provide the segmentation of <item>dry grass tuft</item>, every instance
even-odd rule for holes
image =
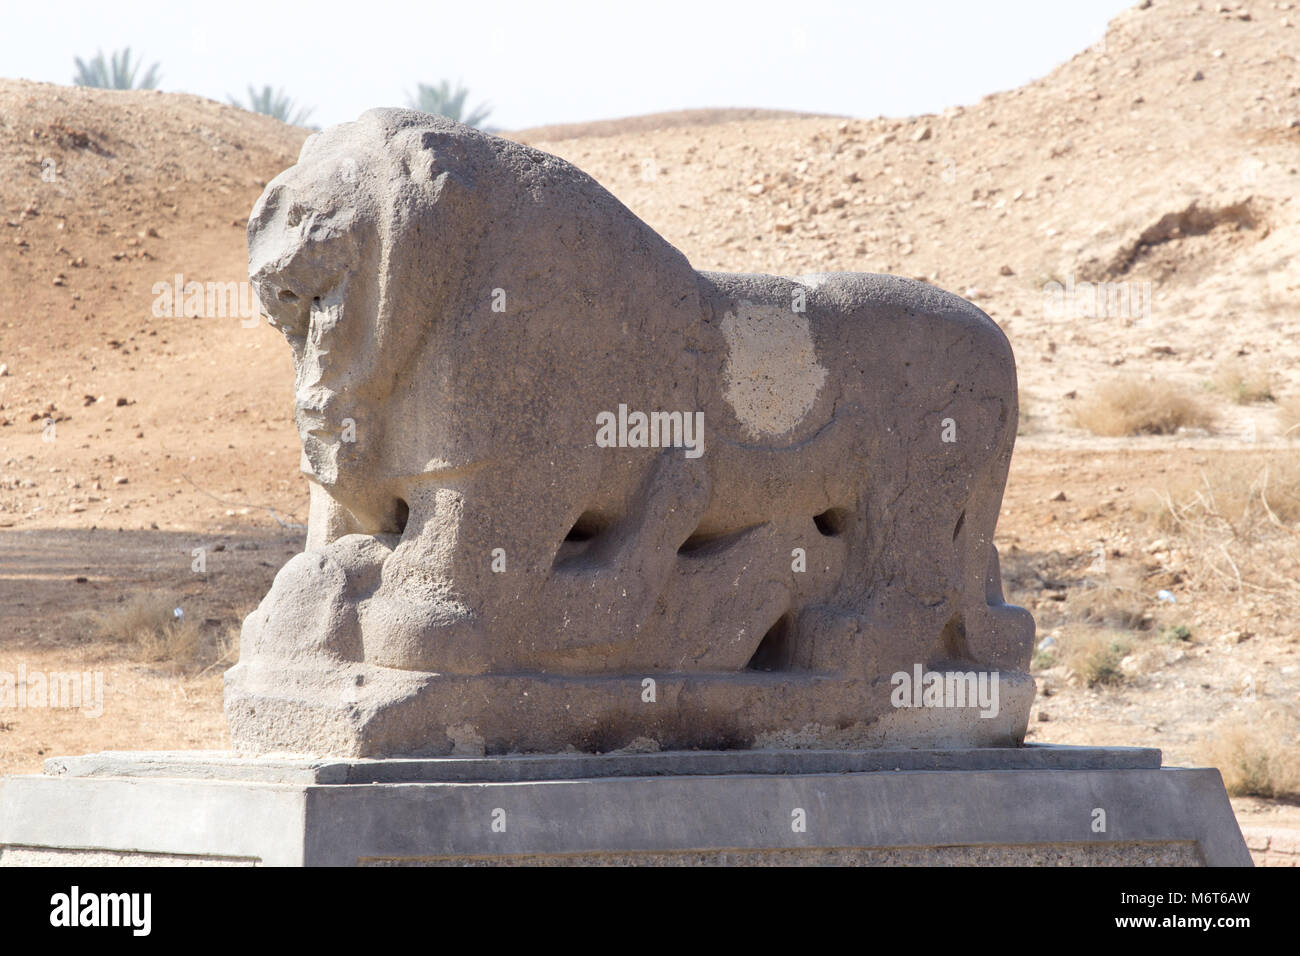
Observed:
[[[133,644],[144,635],[149,635],[172,623],[174,603],[170,597],[162,594],[136,594],[130,598],[94,615],[95,632],[98,638],[116,643]]]
[[[1270,371],[1264,368],[1254,367],[1238,358],[1233,358],[1221,363],[1216,370],[1213,380],[1215,388],[1237,404],[1243,405],[1275,399],[1273,377]]]
[[[1193,396],[1182,389],[1168,382],[1147,382],[1132,378],[1119,378],[1101,386],[1095,394],[1079,403],[1074,412],[1077,424],[1096,435],[1117,437],[1147,434],[1171,434],[1184,427],[1211,428],[1214,421],[1212,413]]]
[[[1115,562],[1111,567],[1105,578],[1092,586],[1071,589],[1069,601],[1070,612],[1084,622],[1095,625],[1103,625],[1111,628],[1133,630],[1142,628],[1150,622],[1149,610],[1150,602],[1141,572],[1136,566]]]
[[[182,668],[192,667],[199,661],[203,650],[202,628],[195,622],[174,616],[176,601],[172,596],[161,594],[139,594],[120,604],[94,614],[92,621],[97,638],[128,646],[132,654],[139,659],[151,662],[170,662]]]
[[[1258,714],[1237,718],[1218,731],[1203,748],[1203,760],[1220,770],[1228,793],[1238,796],[1255,796],[1272,799],[1300,797],[1300,722],[1293,717],[1276,712],[1262,717]]]
[[[1280,616],[1300,616],[1300,479],[1300,460],[1292,453],[1273,454],[1258,452],[1220,455],[1211,471],[1175,477],[1163,490],[1155,491],[1145,506],[1146,518],[1174,543],[1186,560],[1185,574],[1193,587],[1221,589],[1241,602],[1248,597],[1266,601]]]
[[[241,623],[237,622],[225,629],[224,633],[218,634],[216,641],[216,654],[215,665],[232,666],[238,661],[240,650]]]
[[[151,633],[143,634],[137,642],[138,653],[144,661],[173,663],[183,668],[192,667],[199,660],[202,647],[202,633],[198,625],[186,620],[177,620]]]
[[[1279,402],[1279,424],[1280,430],[1285,437],[1291,440],[1300,440],[1300,393],[1291,395]]]
[[[1213,471],[1176,479],[1164,490],[1155,494],[1146,504],[1147,515],[1164,531],[1180,531],[1194,537],[1210,536],[1251,537],[1272,527],[1291,532],[1300,520],[1300,461],[1292,454],[1225,457],[1216,463]]]
[[[1124,636],[1112,633],[1083,631],[1074,634],[1062,641],[1063,646],[1062,661],[1089,687],[1118,684],[1123,678],[1119,663],[1131,649],[1131,644]]]

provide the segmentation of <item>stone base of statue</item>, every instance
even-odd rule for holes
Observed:
[[[244,753],[307,752],[361,757],[414,756],[491,756],[511,753],[606,752],[631,748],[669,750],[820,748],[830,749],[1010,747],[1023,743],[1036,687],[1030,674],[981,672],[979,686],[997,685],[988,709],[980,711],[974,679],[965,706],[896,706],[894,685],[887,679],[870,681],[819,674],[745,672],[732,674],[659,674],[654,677],[532,674],[463,676],[420,673],[355,663],[345,666],[297,665],[254,658],[240,662],[227,673],[225,707],[235,749]]]
[[[873,865],[1252,865],[1217,770],[1162,767],[1158,749],[1034,746],[956,750],[789,750],[701,751],[369,760],[280,756],[242,757],[222,752],[108,753],[48,760],[43,775],[12,776],[0,781],[0,864],[7,865]]]

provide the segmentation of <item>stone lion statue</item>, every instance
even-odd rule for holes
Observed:
[[[227,675],[227,711],[238,748],[368,755],[612,749],[625,746],[702,747],[1005,744],[1022,739],[1033,687],[1026,672],[1035,630],[1029,613],[1004,603],[993,537],[1018,420],[1015,363],[1006,337],[979,308],[926,284],[878,274],[780,276],[703,273],[591,178],[559,158],[425,113],[380,109],[307,139],[297,164],[270,182],[248,221],[250,274],[265,312],[294,350],[295,414],[311,496],[306,550],[281,569],[269,594],[244,623],[241,662]],[[1002,685],[1000,713],[891,705],[891,676],[920,670],[995,671]]]

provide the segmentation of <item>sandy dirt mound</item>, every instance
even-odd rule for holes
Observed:
[[[39,524],[162,526],[221,516],[226,511],[195,486],[296,509],[302,489],[283,433],[290,363],[278,335],[263,324],[246,329],[224,294],[213,302],[224,316],[183,318],[183,299],[159,317],[157,285],[228,283],[247,279],[244,229],[248,212],[267,181],[294,160],[307,131],[194,96],[90,90],[4,80],[0,84],[0,237],[0,361],[7,366],[0,388],[0,526]],[[189,496],[177,510],[157,507],[180,493]],[[284,468],[266,468],[263,459],[283,457]]]

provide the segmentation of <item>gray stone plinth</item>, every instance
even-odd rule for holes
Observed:
[[[11,776],[0,783],[0,864],[189,863],[291,865],[430,865],[571,864],[802,865],[807,864],[1244,865],[1251,862],[1216,769],[1161,768],[1158,750],[1033,746],[1021,748],[937,751],[756,751],[375,760],[245,757],[222,753],[108,753],[47,761],[45,776]]]

